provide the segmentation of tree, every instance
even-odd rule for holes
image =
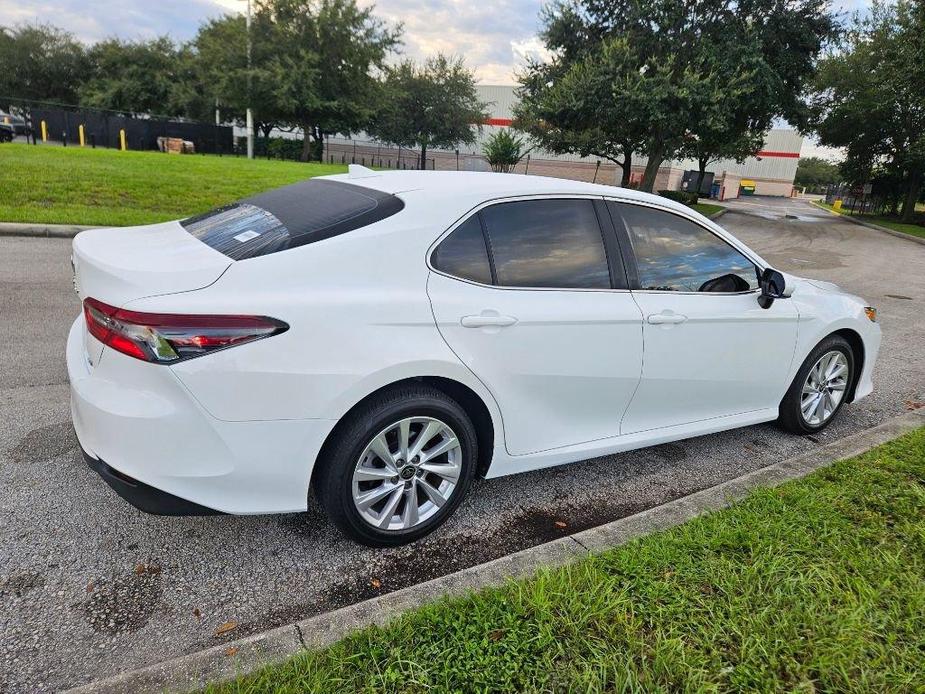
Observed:
[[[374,113],[378,87],[372,73],[384,68],[385,59],[398,43],[401,28],[389,28],[373,14],[373,6],[360,8],[354,0],[258,0],[257,16],[263,15],[275,25],[273,34],[275,59],[269,69],[273,71],[274,98],[285,120],[302,128],[304,134],[303,161],[316,156],[320,159],[324,135],[328,133],[350,134],[366,127]]]
[[[840,182],[841,177],[838,165],[818,157],[801,157],[798,162],[794,183],[797,186],[806,188],[812,192],[821,192],[829,185]]]
[[[111,39],[100,42],[90,48],[87,55],[91,65],[91,75],[79,88],[80,105],[117,111],[128,114],[139,113],[165,114],[173,116],[182,114],[182,107],[173,97],[180,83],[180,60],[178,47],[167,36],[147,41],[122,41],[118,39]]]
[[[925,62],[925,3],[900,0],[895,4],[875,3],[869,16],[855,18],[840,51],[834,52],[822,63],[811,102],[815,115],[815,125],[821,144],[846,148],[846,160],[841,169],[852,183],[868,182],[876,174],[880,179],[904,180],[903,221],[912,222],[925,177]]]
[[[74,104],[77,100],[77,88],[87,75],[88,65],[84,47],[69,33],[48,25],[28,24],[10,28],[0,27],[0,96],[17,99],[50,101]]]
[[[583,113],[584,102],[564,109],[560,104],[569,104],[568,96],[563,92],[571,86],[560,83],[560,89],[555,88],[557,81],[552,74],[561,72],[561,66],[554,64],[545,65],[535,64],[521,77],[520,101],[515,108],[515,126],[527,133],[544,149],[555,154],[575,154],[582,157],[592,156],[607,160],[617,165],[622,171],[620,186],[629,187],[632,169],[633,153],[643,145],[626,127],[615,126],[608,120],[592,122]],[[615,137],[611,135],[611,128],[618,133]]]
[[[253,17],[251,32],[252,53],[250,71],[247,60],[247,35],[245,18],[240,15],[229,15],[209,21],[202,25],[192,43],[195,56],[191,77],[183,83],[195,85],[187,112],[197,112],[195,94],[205,95],[204,111],[219,107],[223,118],[243,122],[248,105],[252,108],[256,129],[268,137],[271,131],[284,123],[288,114],[278,100],[278,82],[282,69],[277,56],[277,28],[269,12],[259,10]]]
[[[474,77],[464,66],[461,58],[451,59],[441,54],[429,59],[421,66],[408,59],[386,70],[386,76],[383,86],[383,103],[372,123],[370,133],[384,142],[408,148],[420,147],[420,167],[425,169],[427,151],[429,147],[450,148],[475,142],[477,132],[488,117],[487,105],[478,99]]]
[[[740,163],[759,152],[779,106],[774,100],[774,87],[764,66],[756,36],[751,35],[741,41],[712,55],[708,53],[704,56],[705,64],[714,74],[723,75],[722,84],[711,82],[710,97],[695,102],[688,131],[680,150],[682,156],[698,161],[698,171],[694,189],[699,195],[708,164],[730,158]]]
[[[509,129],[505,128],[491,135],[483,146],[483,153],[494,172],[507,173],[514,169],[519,162],[526,156],[529,150],[524,147],[524,138],[513,135]]]
[[[805,118],[800,97],[805,80],[812,75],[815,57],[833,30],[825,0],[691,0],[681,3],[664,0],[578,0],[553,4],[544,10],[544,40],[553,57],[549,61],[531,63],[520,78],[522,103],[517,115],[544,147],[557,142],[580,153],[591,148],[589,141],[598,136],[609,159],[624,167],[624,183],[628,178],[627,161],[635,150],[647,157],[642,189],[651,191],[661,162],[680,155],[695,142],[711,159],[720,156],[715,144],[731,134],[739,150],[778,115],[800,124]],[[715,118],[719,103],[725,103],[722,119]]]

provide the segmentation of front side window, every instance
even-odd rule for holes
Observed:
[[[755,264],[733,247],[711,232],[691,221],[671,213],[636,205],[615,203],[625,222],[636,259],[641,290],[733,293],[753,290],[758,287],[758,274]]]
[[[509,202],[490,206],[481,211],[492,255],[498,285],[510,287],[574,288],[611,288],[611,279],[602,235],[593,204],[590,200],[574,199],[552,199]]]
[[[473,215],[441,242],[432,255],[432,263],[435,269],[453,276],[485,284],[492,284],[492,279],[489,259],[484,237],[478,215]]]

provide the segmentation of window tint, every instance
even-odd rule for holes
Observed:
[[[611,288],[611,281],[600,227],[591,200],[536,200],[505,203],[491,206],[481,211],[492,252],[498,284],[504,286],[575,288]]]
[[[626,223],[631,242],[636,258],[641,289],[693,292],[738,292],[758,288],[757,267],[742,254],[717,236],[700,226],[677,215],[636,205],[619,204],[618,208]]]
[[[372,224],[399,212],[405,204],[396,196],[361,186],[328,180],[309,180],[269,191],[182,221],[183,228],[198,239],[236,261],[273,253],[331,237]]]
[[[473,215],[439,244],[431,259],[435,268],[450,275],[486,284],[492,284],[490,265],[484,237],[478,215]]]

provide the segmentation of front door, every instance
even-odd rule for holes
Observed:
[[[786,387],[796,342],[799,316],[793,301],[776,300],[768,310],[758,306],[758,269],[753,262],[721,237],[685,217],[643,206],[612,203],[611,209],[621,215],[634,258],[637,277],[633,294],[643,316],[645,353],[641,382],[622,423],[622,433],[626,434],[777,407]]]
[[[507,449],[513,456],[618,436],[620,420],[639,382],[642,360],[642,325],[640,311],[627,289],[617,246],[601,234],[599,215],[609,224],[605,208],[587,199],[542,199],[493,204],[467,219],[442,241],[431,258],[432,272],[427,285],[438,329],[451,348],[493,394],[502,412]]]

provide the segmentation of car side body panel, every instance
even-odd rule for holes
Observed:
[[[761,258],[715,224],[678,204],[634,192],[551,179],[483,174],[437,177],[439,191],[432,189],[424,172],[366,177],[356,183],[397,193],[407,205],[402,212],[369,226],[286,251],[227,264],[210,250],[198,249],[188,275],[174,287],[164,255],[157,262],[158,285],[146,292],[144,281],[125,279],[117,258],[91,248],[108,234],[92,234],[74,241],[78,263],[101,269],[87,284],[117,292],[124,308],[145,312],[269,315],[290,324],[284,333],[167,366],[140,362],[88,338],[81,317],[72,328],[67,350],[74,422],[81,444],[90,454],[130,477],[211,509],[235,513],[267,513],[305,510],[312,471],[324,443],[340,419],[371,393],[405,379],[433,376],[457,381],[475,392],[487,408],[495,433],[489,477],[526,471],[775,419],[778,403],[806,355],[825,336],[837,330],[853,330],[864,343],[864,364],[854,399],[871,392],[871,374],[880,340],[879,327],[865,318],[861,299],[792,277],[793,297],[774,302],[793,334],[775,369],[778,395],[770,377],[762,381],[762,398],[743,403],[738,412],[718,412],[697,421],[652,423],[620,429],[620,420],[632,401],[645,360],[642,342],[621,340],[621,331],[641,331],[644,311],[632,292],[605,291],[575,312],[584,341],[576,346],[583,361],[552,373],[553,380],[584,379],[605,391],[587,403],[571,385],[557,394],[567,410],[559,422],[548,404],[555,401],[535,375],[526,379],[535,402],[511,400],[496,389],[531,365],[530,348],[544,349],[541,337],[508,347],[508,374],[485,374],[485,356],[462,348],[447,336],[461,329],[458,316],[433,302],[435,288],[451,292],[460,282],[430,270],[427,255],[439,237],[481,205],[514,197],[592,195],[666,209],[699,222],[766,268]],[[614,315],[596,328],[590,316],[616,294]],[[132,248],[128,266],[144,271],[143,248]],[[588,360],[605,357],[611,341],[614,364],[599,368]],[[153,233],[172,238],[178,228],[159,225]],[[564,351],[569,337],[563,332],[552,346]],[[757,369],[769,357],[756,351]],[[552,290],[548,297],[573,293]],[[498,193],[496,181],[509,187]]]

